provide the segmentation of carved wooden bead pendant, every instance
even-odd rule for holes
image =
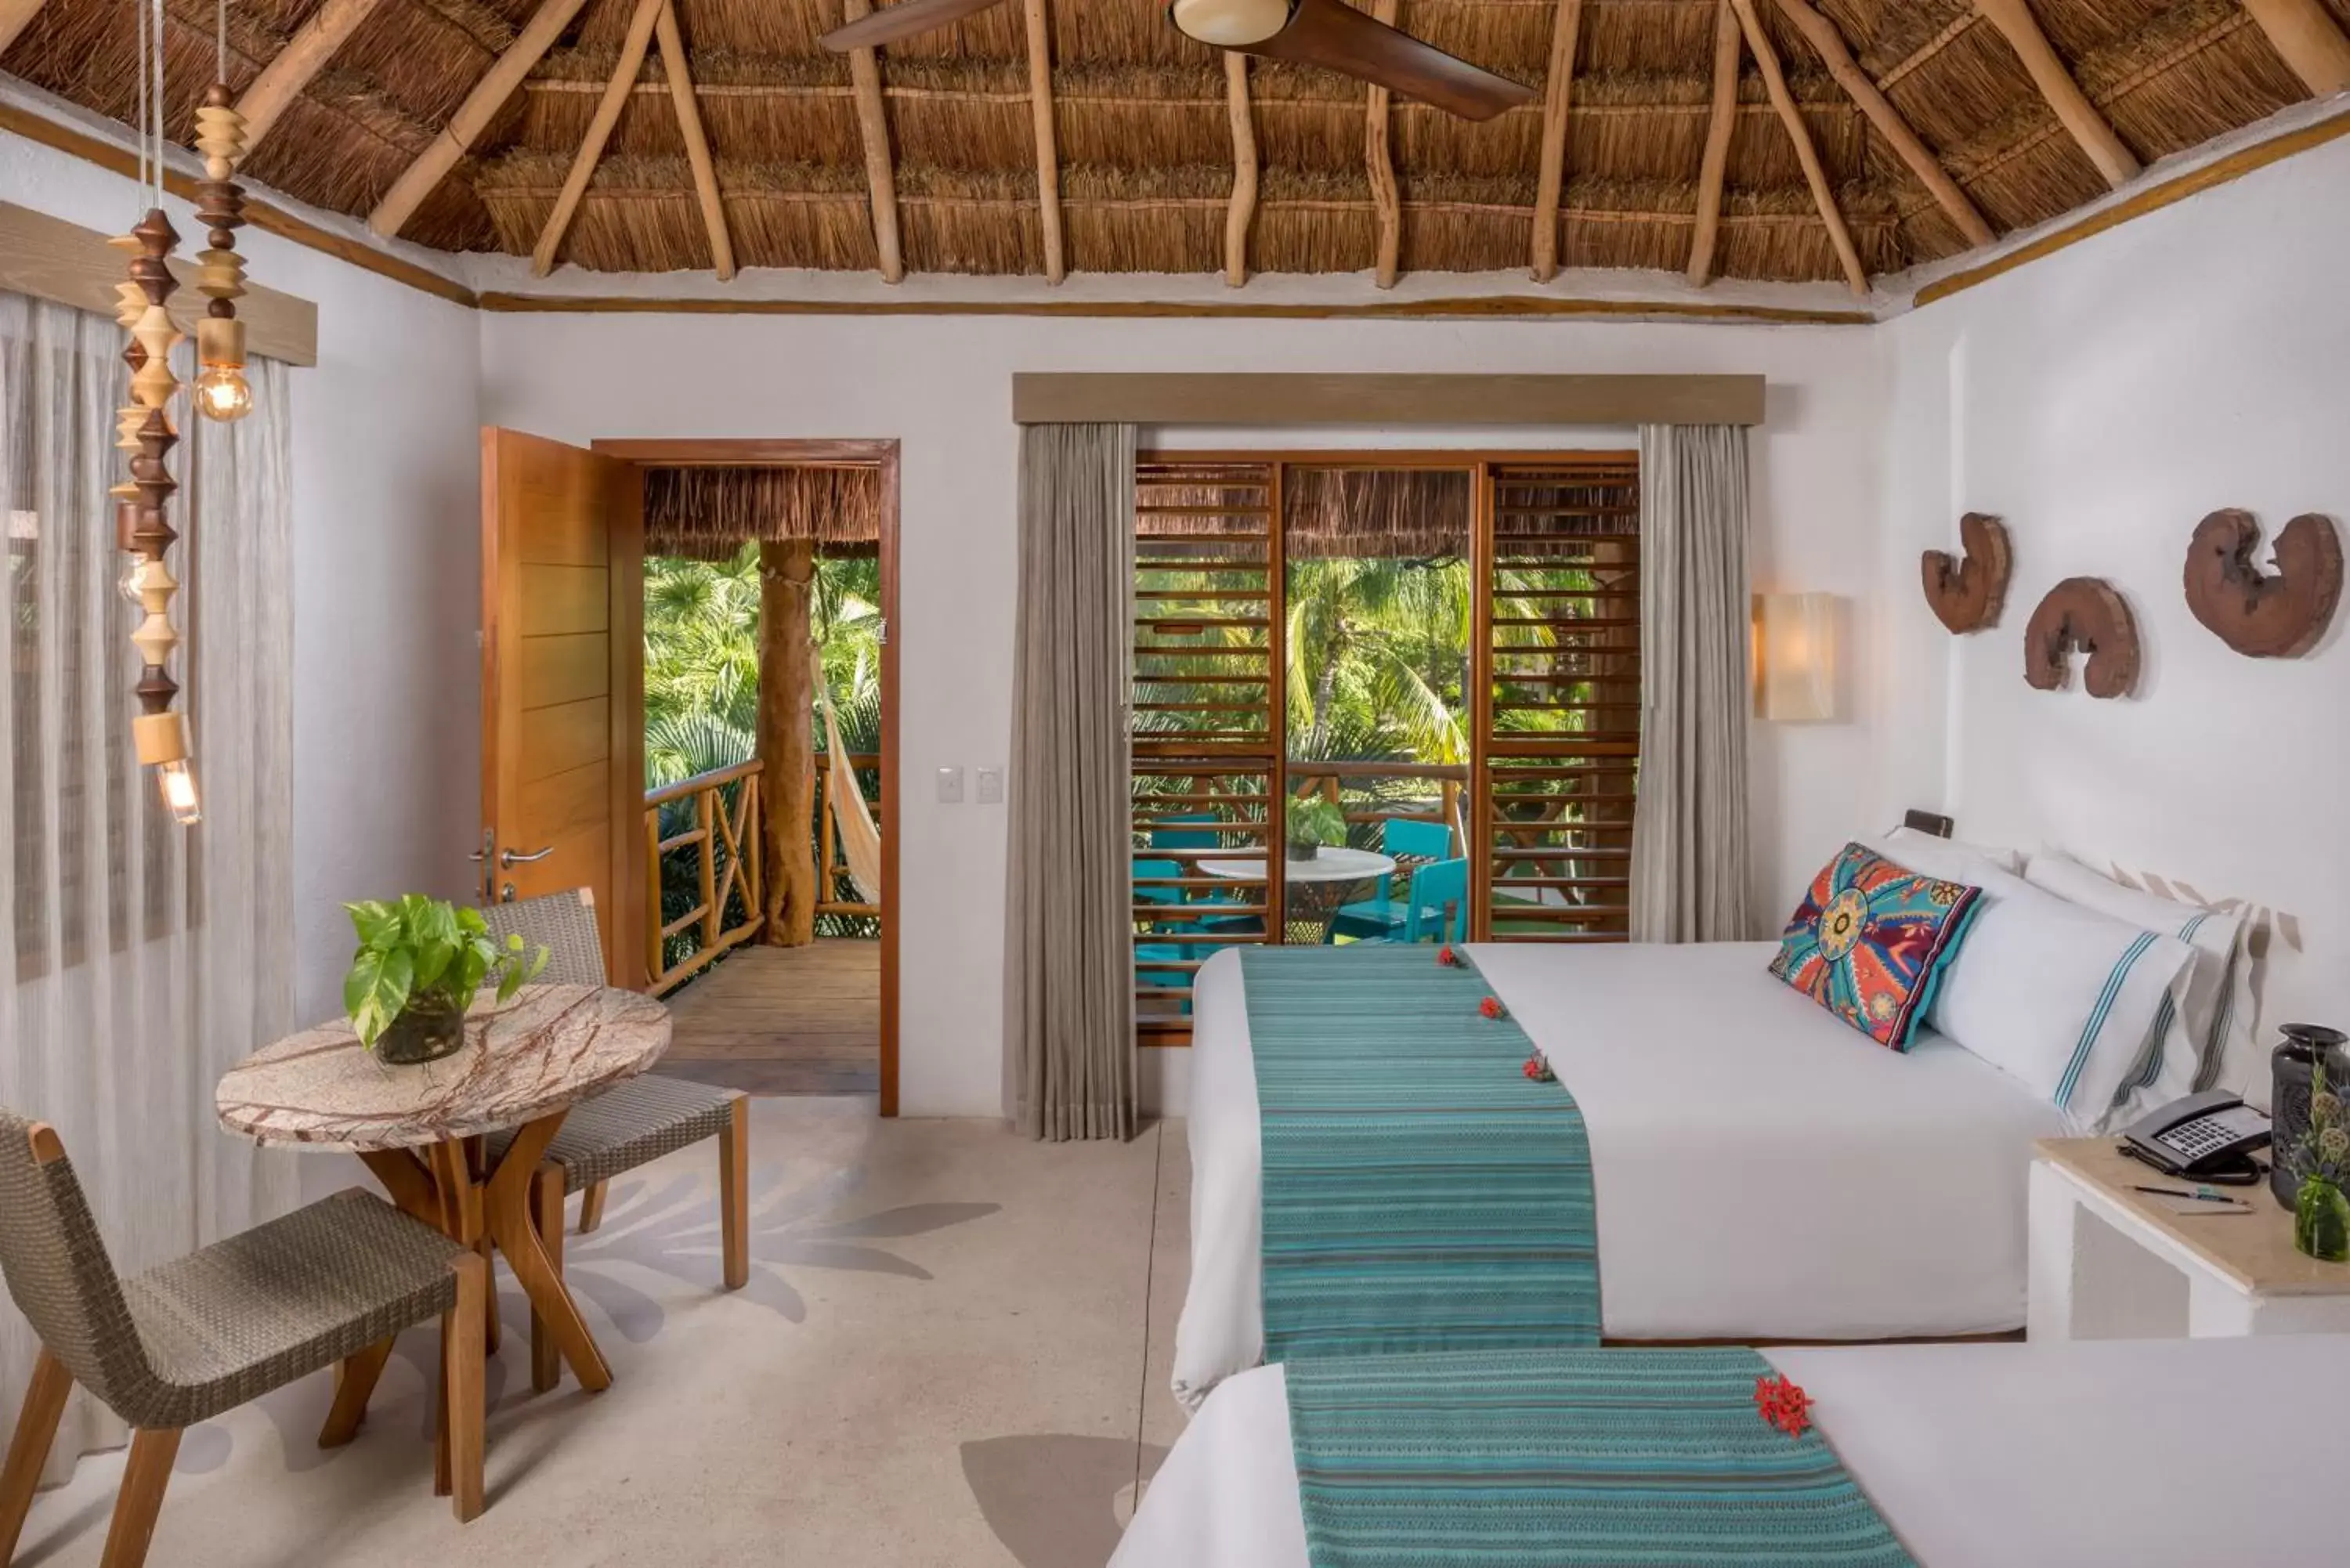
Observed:
[[[2334,524],[2324,516],[2308,513],[2292,519],[2275,538],[2275,573],[2264,575],[2253,560],[2261,528],[2251,514],[2235,508],[2211,512],[2194,530],[2183,574],[2187,601],[2197,620],[2235,651],[2255,658],[2294,657],[2306,652],[2324,636],[2339,600],[2344,576],[2343,549]]]
[[[1921,562],[1925,597],[1937,618],[1952,634],[1964,634],[1995,626],[2001,613],[2012,569],[2012,554],[2007,532],[1998,518],[1970,511],[1960,520],[1964,558],[1956,560],[1945,551],[1925,551]]]
[[[2088,654],[2084,683],[2090,697],[2106,699],[2126,696],[2133,690],[2140,666],[2140,645],[2132,613],[2119,593],[2103,578],[2074,577],[2060,582],[2043,598],[2032,616],[2025,633],[2025,673],[2028,683],[2036,690],[2058,691],[2066,684],[2070,656],[2075,649]]]

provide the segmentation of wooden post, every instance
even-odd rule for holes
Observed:
[[[1247,57],[1237,50],[1223,51],[1229,115],[1234,151],[1234,181],[1224,232],[1225,281],[1228,286],[1238,288],[1247,282],[1247,243],[1258,196],[1259,163],[1249,95]]]
[[[1531,275],[1535,282],[1548,282],[1557,274],[1558,224],[1573,75],[1583,0],[1557,0],[1547,72],[1531,254]]]
[[[1700,175],[1699,201],[1687,275],[1690,284],[1702,287],[1711,282],[1727,160],[1737,111],[1738,78],[1742,46],[1742,27],[1731,0],[1718,0],[1711,116]]]
[[[1373,281],[1381,289],[1392,288],[1398,282],[1400,238],[1400,202],[1389,143],[1390,89],[1374,83],[1367,89],[1365,146],[1367,169],[1374,202],[1377,246]],[[1392,26],[1397,16],[1398,0],[1373,0],[1372,14],[1376,20]]]
[[[2318,98],[2350,88],[2350,43],[2317,0],[2243,0],[2243,9],[2249,13],[2287,65]]]
[[[813,817],[813,654],[810,639],[810,593],[815,567],[813,542],[795,540],[761,545],[762,614],[760,752],[764,763],[763,786],[768,807],[764,826],[767,858],[765,941],[771,945],[806,945],[814,940],[815,907],[820,892],[810,837]]]
[[[2040,27],[2026,0],[1975,0],[1975,8],[2002,32],[2060,122],[2111,186],[2117,188],[2137,175],[2141,166],[2079,86]]]

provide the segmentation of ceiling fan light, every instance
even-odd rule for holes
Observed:
[[[1269,40],[1287,25],[1293,11],[1293,0],[1174,0],[1170,8],[1170,18],[1178,30],[1201,42],[1222,47],[1244,47]]]

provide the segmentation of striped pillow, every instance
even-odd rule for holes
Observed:
[[[2061,1109],[2082,1133],[2104,1132],[2122,1121],[2140,1098],[2133,1081],[2146,1071],[2149,1047],[2169,1026],[2174,988],[2194,959],[2194,949],[2176,936],[2147,930],[2071,903],[1985,863],[1970,877],[1983,890],[1968,940],[1938,992],[1927,1020],[1930,1027],[2003,1070]]]

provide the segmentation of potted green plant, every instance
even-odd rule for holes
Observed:
[[[387,1064],[416,1064],[445,1057],[463,1046],[464,1013],[483,987],[494,981],[500,1002],[508,1000],[544,968],[549,953],[543,946],[534,950],[517,934],[498,944],[479,910],[411,893],[393,902],[368,900],[346,905],[359,942],[343,987],[347,1012],[361,1044]]]
[[[2339,1090],[2329,1085],[2329,1065],[2338,1080],[2343,1063],[2339,1054],[2321,1054],[2314,1062],[2309,1124],[2295,1146],[2284,1155],[2299,1182],[2295,1210],[2295,1246],[2303,1253],[2328,1262],[2350,1262],[2350,1199],[2345,1199],[2344,1186],[2350,1181],[2350,1111],[2346,1111]]]
[[[1293,861],[1313,860],[1323,845],[1343,846],[1346,836],[1346,823],[1341,807],[1325,798],[1292,800],[1286,808],[1286,857]]]

